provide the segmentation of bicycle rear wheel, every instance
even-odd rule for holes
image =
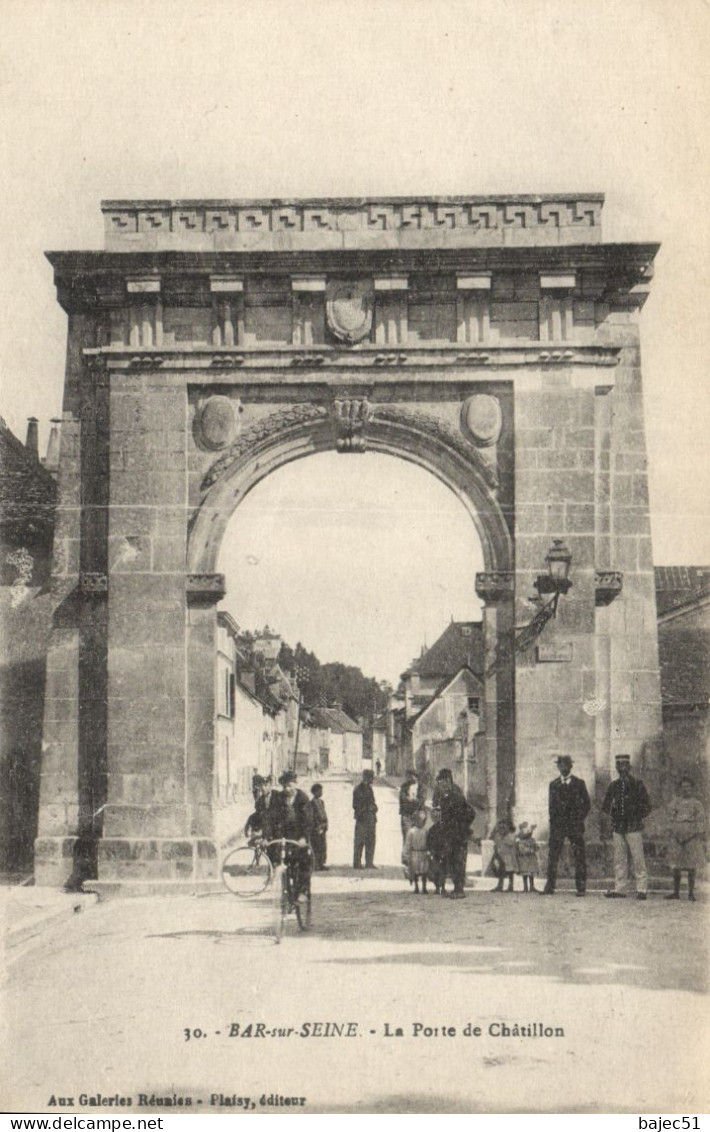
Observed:
[[[242,898],[257,896],[265,891],[273,877],[273,867],[267,855],[250,846],[241,846],[231,851],[222,862],[221,873],[223,882],[230,892]]]

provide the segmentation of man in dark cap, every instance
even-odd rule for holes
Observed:
[[[297,785],[297,775],[295,771],[287,770],[278,778],[283,790],[276,795],[277,800],[272,828],[272,836],[297,842],[299,848],[290,847],[289,855],[295,866],[297,892],[302,889],[311,870],[312,856],[310,842],[312,827],[312,808],[309,798]],[[276,846],[277,853],[281,847]]]
[[[297,785],[298,777],[295,771],[287,770],[280,777],[279,782],[282,787],[278,800],[273,836],[282,837],[299,842],[303,848],[309,845],[312,826],[312,810],[309,798]]]
[[[273,790],[272,775],[258,776],[258,787],[259,793],[256,799],[254,815],[249,819],[249,824],[255,829],[259,830],[262,838],[267,841],[277,836],[275,831],[280,811],[279,793]],[[278,851],[273,847],[267,851],[272,860],[276,859]]]
[[[573,852],[575,876],[576,896],[583,897],[586,891],[586,854],[584,838],[584,827],[591,805],[585,781],[571,774],[573,761],[568,755],[561,755],[556,760],[560,775],[550,783],[548,796],[549,812],[549,838],[547,880],[543,891],[547,896],[555,893],[558,865],[565,839],[569,840]]]
[[[609,786],[602,805],[602,812],[610,818],[612,828],[615,880],[614,888],[605,893],[606,898],[625,898],[628,890],[628,856],[631,855],[636,884],[636,900],[647,900],[648,881],[643,844],[643,821],[652,808],[647,791],[643,783],[631,774],[631,760],[629,754],[616,755],[615,761],[618,777]]]
[[[354,869],[361,869],[363,850],[365,854],[365,868],[374,869],[374,857],[376,838],[377,806],[372,785],[373,779],[373,772],[368,769],[363,771],[362,780],[355,788],[353,792],[353,807],[355,822],[353,864]]]
[[[454,886],[451,899],[464,899],[466,867],[470,827],[475,817],[475,810],[468,803],[461,789],[454,783],[451,770],[443,767],[437,775],[433,803],[440,811],[441,836],[444,844],[446,865],[444,871],[452,876]]]

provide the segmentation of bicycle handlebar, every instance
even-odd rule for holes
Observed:
[[[292,845],[299,848],[309,847],[308,846],[304,846],[298,841],[286,838],[278,838],[273,840],[256,842],[262,847],[269,847],[275,845]]]

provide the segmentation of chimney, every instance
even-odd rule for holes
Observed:
[[[50,473],[57,474],[59,467],[59,453],[60,437],[59,426],[61,423],[61,418],[53,418],[51,421],[51,428],[44,465]]]
[[[38,419],[35,417],[29,417],[27,425],[27,433],[25,445],[28,452],[39,462],[38,433]]]
[[[256,695],[256,688],[255,675],[253,671],[243,671],[239,673],[239,683],[249,691],[252,695]]]

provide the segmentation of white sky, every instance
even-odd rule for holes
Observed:
[[[393,457],[373,453],[350,455],[327,453],[303,459],[278,470],[252,490],[232,518],[223,541],[218,568],[227,574],[229,592],[224,603],[243,628],[262,627],[268,621],[293,647],[299,639],[323,661],[335,660],[360,666],[366,674],[395,682],[425,642],[430,646],[451,620],[478,620],[480,605],[473,588],[474,572],[485,569],[477,532],[463,505],[448,488],[424,470]]]
[[[361,0],[165,0],[151,4],[141,0],[3,0],[0,54],[2,133],[0,137],[0,243],[2,247],[0,352],[1,412],[23,438],[27,415],[47,420],[60,409],[67,320],[57,305],[44,250],[102,246],[101,198],[443,194],[605,190],[605,239],[662,241],[652,293],[641,319],[656,563],[710,563],[707,360],[710,257],[708,78],[710,51],[710,6],[702,0]],[[424,513],[436,512],[439,487],[430,477],[418,500]],[[388,477],[402,493],[415,470],[393,460]],[[331,481],[335,508],[343,497],[347,460]],[[413,626],[411,652],[424,633]]]

